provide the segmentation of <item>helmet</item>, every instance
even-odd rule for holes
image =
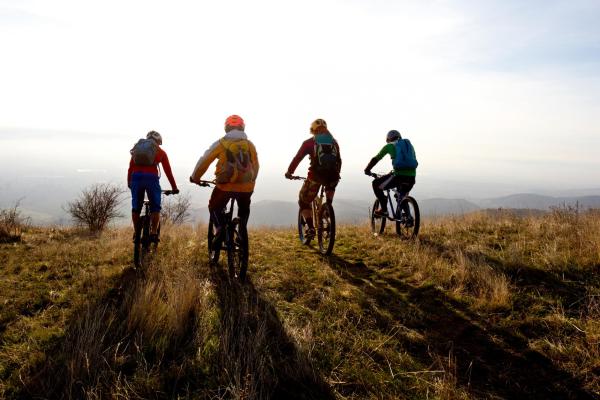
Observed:
[[[310,132],[313,134],[317,133],[326,132],[327,130],[327,124],[325,120],[321,119],[317,119],[311,123]]]
[[[390,143],[391,142],[395,141],[401,138],[401,137],[400,133],[396,130],[390,130],[387,134],[386,138],[386,142]]]
[[[226,119],[225,123],[225,127],[240,128],[242,131],[245,127],[245,124],[243,119],[239,116],[237,115],[231,115]]]
[[[153,139],[158,145],[162,145],[162,137],[158,132],[154,131],[150,131],[149,133],[148,131],[146,138],[149,139]]]

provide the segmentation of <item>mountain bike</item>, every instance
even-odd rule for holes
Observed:
[[[155,252],[158,245],[158,241],[152,243],[150,240],[150,227],[151,223],[150,202],[145,199],[143,203],[143,212],[140,216],[139,223],[137,229],[134,227],[135,231],[134,240],[134,266],[137,268],[142,266],[150,252]],[[176,194],[172,190],[160,191],[165,196]],[[160,237],[160,219],[157,231],[157,236]]]
[[[313,220],[316,226],[317,236],[320,252],[324,255],[330,255],[333,249],[335,240],[336,227],[334,210],[331,204],[324,200],[325,194],[325,187],[321,185],[319,191],[319,195],[313,200],[311,209]],[[300,242],[304,245],[309,245],[314,237],[308,233],[308,226],[302,214],[301,210],[298,211],[298,231]],[[288,179],[295,180],[306,180],[306,177],[292,176]]]
[[[241,282],[245,281],[247,270],[249,254],[249,246],[247,236],[241,228],[241,221],[239,217],[234,217],[235,201],[233,197],[229,202],[229,209],[223,211],[223,226],[218,230],[214,223],[212,216],[209,219],[207,239],[208,241],[208,248],[209,262],[213,265],[218,264],[221,250],[227,251],[227,262],[230,279],[238,278]],[[198,185],[204,187],[211,187],[216,183],[213,181],[199,181]]]
[[[376,211],[380,206],[379,200],[376,199],[370,214],[371,220],[371,226],[373,234],[383,234],[387,220],[395,222],[396,228],[396,233],[403,239],[416,238],[418,234],[420,226],[420,215],[418,203],[415,199],[407,194],[401,192],[396,188],[385,189],[387,200],[389,205],[388,209],[389,211],[387,216],[379,215]],[[368,175],[377,179],[383,175],[372,173]],[[390,192],[393,192],[393,196],[390,196]]]

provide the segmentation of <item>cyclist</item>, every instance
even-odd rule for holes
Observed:
[[[238,205],[238,216],[241,222],[240,227],[240,234],[247,238],[247,223],[249,218],[251,198],[259,168],[259,164],[256,149],[252,142],[247,139],[244,120],[239,115],[230,115],[225,122],[225,136],[213,143],[197,163],[190,178],[192,182],[199,183],[202,176],[214,160],[218,159],[216,166],[216,185],[211,195],[208,205],[210,216],[216,229],[215,239],[220,240],[220,233],[223,226],[223,212],[229,200],[234,197]]]
[[[308,229],[306,234],[307,238],[311,238],[315,236],[315,231],[311,208],[311,204],[317,195],[321,184],[325,187],[326,198],[328,203],[332,202],[336,187],[340,179],[341,161],[339,146],[337,142],[329,131],[325,120],[321,119],[317,119],[310,125],[310,132],[313,136],[302,143],[302,144],[296,155],[291,162],[285,175],[287,179],[291,178],[297,167],[304,157],[308,155],[310,158],[310,164],[307,177],[299,193],[299,206],[303,217],[307,225]]]
[[[174,194],[179,193],[171,168],[167,154],[164,150],[159,147],[162,145],[162,137],[157,131],[151,131],[146,135],[146,139],[141,139],[134,147],[131,151],[131,156],[127,178],[128,186],[131,190],[132,200],[132,219],[134,226],[136,232],[139,228],[139,221],[145,193],[150,201],[151,222],[150,231],[150,241],[155,243],[159,241],[157,233],[159,223],[161,206],[161,188],[159,182],[159,175],[158,164],[162,164]]]
[[[387,198],[383,191],[394,187],[398,189],[402,197],[408,194],[415,184],[416,168],[400,168],[394,166],[393,171],[387,174],[373,180],[372,185],[375,195],[379,201],[380,207],[375,213],[384,216],[388,216],[387,207]],[[391,130],[387,133],[386,140],[387,144],[383,147],[377,155],[371,159],[364,171],[366,175],[370,175],[373,167],[386,155],[390,155],[393,165],[397,165],[396,161],[397,157],[396,146],[397,142],[403,139],[397,130]],[[410,216],[410,211],[407,203],[403,206],[406,214]],[[412,153],[414,157],[414,148]],[[411,147],[410,142],[407,143]]]

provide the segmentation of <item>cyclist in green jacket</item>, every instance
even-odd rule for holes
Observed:
[[[374,193],[379,201],[380,208],[374,212],[383,216],[388,216],[387,207],[387,199],[384,190],[396,187],[399,191],[401,196],[407,195],[413,187],[415,183],[416,172],[416,168],[394,168],[393,171],[387,174],[373,180],[372,185]],[[386,142],[388,143],[383,147],[377,155],[371,159],[364,171],[366,175],[371,175],[371,170],[385,155],[389,155],[393,163],[396,158],[396,141],[403,139],[397,130],[392,130],[387,133]],[[410,213],[408,209],[403,210],[409,215]]]

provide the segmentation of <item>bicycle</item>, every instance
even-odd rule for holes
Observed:
[[[143,212],[140,216],[139,223],[137,229],[134,227],[135,231],[134,240],[134,265],[136,268],[141,267],[151,250],[155,252],[158,245],[158,241],[153,243],[150,240],[150,227],[151,223],[150,202],[145,199],[143,203]],[[173,190],[166,190],[160,192],[166,196],[176,194]],[[157,237],[160,237],[160,219],[157,230]]]
[[[242,283],[245,282],[249,256],[248,241],[241,229],[241,220],[237,217],[233,217],[235,201],[233,197],[229,202],[229,209],[223,213],[223,225],[219,232],[214,224],[212,216],[209,219],[207,239],[208,241],[208,249],[209,261],[212,266],[218,264],[221,250],[227,251],[227,262],[230,279],[233,279],[237,277]],[[210,187],[216,183],[213,181],[200,181],[198,183],[191,181],[202,187]]]
[[[325,193],[324,186],[321,184],[319,196],[315,197],[311,205],[311,209],[313,220],[317,226],[317,236],[320,252],[324,255],[331,255],[334,246],[336,229],[335,216],[334,210],[332,206],[329,202],[323,200]],[[302,210],[298,211],[298,230],[300,242],[304,245],[309,245],[314,236],[308,235],[308,226],[302,215]],[[308,178],[297,176],[292,176],[288,179],[295,180],[305,180]]]
[[[377,214],[376,211],[380,206],[379,199],[375,200],[371,213],[371,224],[372,232],[376,235],[384,233],[387,219],[396,223],[396,232],[402,239],[416,238],[418,234],[420,226],[420,213],[417,201],[412,197],[407,194],[402,194],[396,187],[385,190],[388,201],[390,211],[387,216]],[[369,176],[376,178],[384,176],[370,172]],[[394,193],[393,198],[395,199],[396,207],[394,207],[394,203],[390,194],[390,190]]]

